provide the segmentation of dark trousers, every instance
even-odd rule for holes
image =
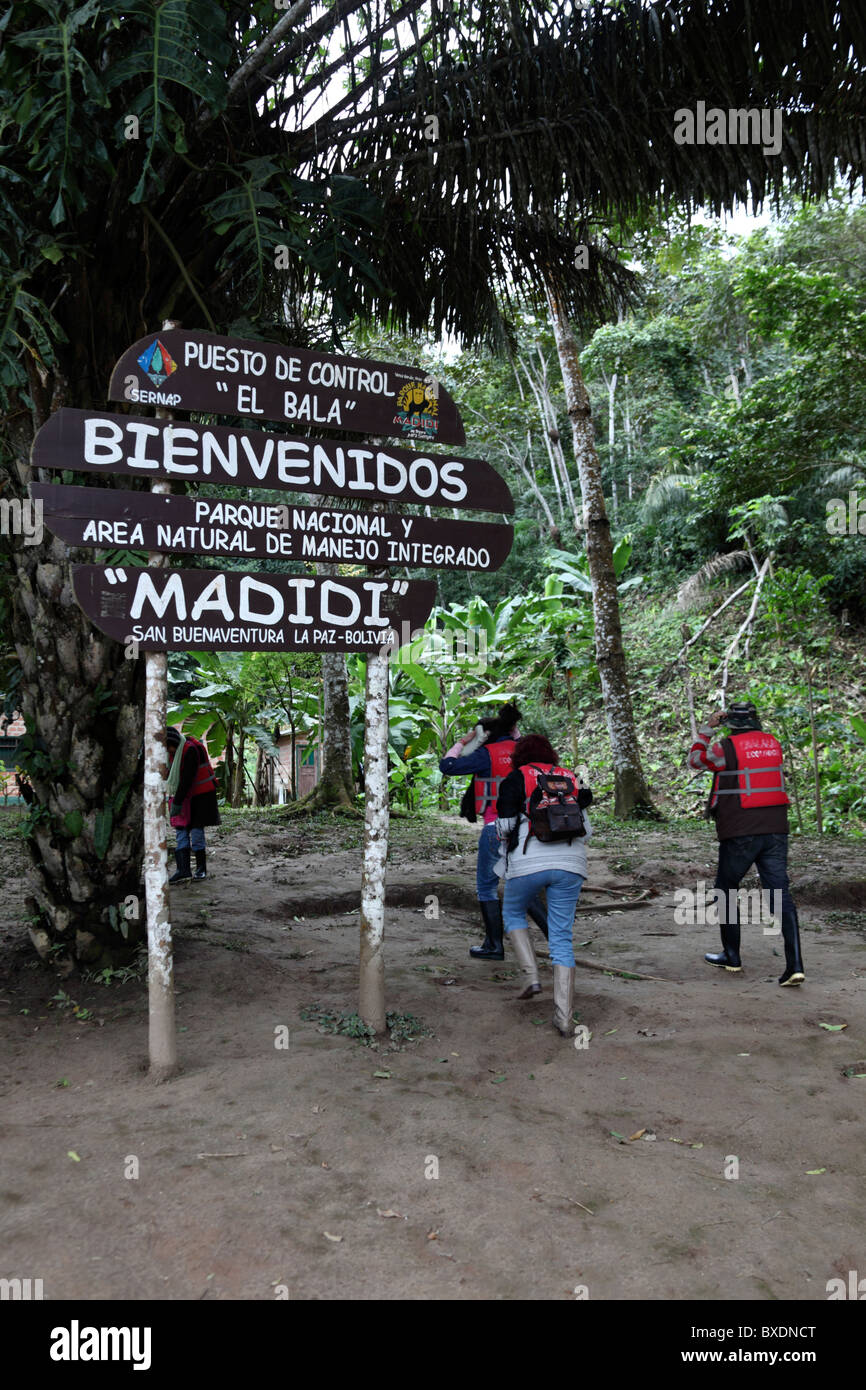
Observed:
[[[736,896],[730,896],[732,890],[738,889],[745,874],[755,864],[763,889],[781,891],[781,916],[782,936],[787,949],[798,940],[798,921],[796,908],[790,893],[787,866],[788,834],[764,834],[735,837],[720,841],[718,867],[714,887],[724,890],[725,898],[718,903],[719,918],[722,925],[722,944],[739,952],[740,928]]]

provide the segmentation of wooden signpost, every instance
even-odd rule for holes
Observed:
[[[466,442],[458,410],[448,394],[417,369],[190,331],[170,322],[123,353],[112,375],[109,399],[157,407],[157,418],[63,408],[49,419],[33,441],[32,467],[90,474],[139,476],[150,480],[150,492],[32,483],[48,527],[73,547],[149,551],[147,567],[75,565],[72,587],[79,605],[100,630],[146,655],[145,764],[145,877],[147,904],[151,1075],[159,1081],[176,1070],[172,948],[168,904],[165,800],[166,651],[199,649],[363,652],[367,659],[364,868],[362,877],[359,1009],[362,1019],[384,1031],[384,871],[388,837],[388,658],[396,636],[422,628],[435,600],[435,581],[397,578],[390,566],[489,571],[504,563],[512,545],[512,527],[387,512],[387,503],[514,512],[506,483],[485,461],[383,444],[381,438],[347,442],[174,420],[173,410],[196,411],[444,444]],[[170,568],[170,553],[366,564],[367,577]],[[366,510],[171,495],[172,480],[363,500]]]
[[[100,565],[81,565],[73,569],[74,597],[97,628],[119,641],[136,643],[139,650],[280,650],[365,652],[387,646],[387,633],[407,623],[409,631],[423,627],[435,600],[435,582],[290,575],[262,572],[104,567]]]
[[[109,489],[33,483],[30,487],[31,497],[42,504],[44,524],[71,546],[241,557],[427,567],[485,572],[498,569],[509,555],[513,538],[513,527],[499,523],[490,524],[324,507],[313,507],[154,494]]]
[[[505,481],[484,460],[355,442],[339,442],[224,426],[162,420],[149,417],[63,408],[50,417],[35,437],[32,458],[34,467],[228,485],[249,488],[263,488],[372,501],[513,513],[514,502]]]
[[[291,348],[263,341],[224,338],[207,332],[172,329],[139,340],[124,353],[114,368],[109,389],[109,400],[262,419],[304,427],[315,425],[354,432],[462,444],[466,434],[454,401],[436,382],[417,369],[394,364]]]

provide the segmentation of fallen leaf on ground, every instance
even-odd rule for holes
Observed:
[[[384,1210],[377,1208],[377,1214],[383,1218],[397,1218],[406,1220],[407,1218],[397,1211],[392,1209],[388,1209]]]
[[[629,1143],[641,1138],[646,1132],[645,1127],[632,1134],[629,1138]]]
[[[841,1031],[848,1027],[848,1023],[836,1024],[831,1024],[820,1022],[819,1027],[828,1031],[836,1032]]]
[[[390,1079],[392,1074],[388,1071],[378,1070],[373,1073],[373,1078]]]
[[[436,1240],[438,1238],[439,1230],[431,1230],[427,1235],[427,1240],[430,1241]]]
[[[819,1168],[814,1170],[806,1170],[806,1175],[816,1175],[825,1173],[827,1171],[826,1168]]]
[[[343,1238],[342,1236],[332,1234],[324,1230],[323,1234],[328,1240],[336,1243],[338,1242],[342,1242]]]
[[[68,1151],[67,1155],[71,1160],[76,1162],[80,1162],[81,1160],[78,1154],[74,1151]]]
[[[611,1136],[617,1138],[620,1143],[626,1143],[627,1141],[624,1136],[615,1131],[609,1131]]]

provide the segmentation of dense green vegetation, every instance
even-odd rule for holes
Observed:
[[[722,694],[752,698],[787,749],[795,795],[795,826],[861,834],[866,826],[863,623],[866,619],[866,388],[862,369],[866,340],[866,208],[839,197],[820,207],[789,207],[783,217],[745,237],[729,237],[717,226],[671,224],[635,235],[624,251],[641,269],[641,297],[631,313],[591,334],[582,351],[612,519],[635,710],[655,798],[668,816],[697,813],[706,789],[683,766],[690,735],[689,687],[696,714],[719,707]],[[550,449],[558,446],[573,477],[562,391],[550,330],[537,314],[524,312],[513,357],[421,350],[424,364],[439,373],[465,413],[471,450],[489,458],[507,477],[516,499],[515,546],[503,569],[490,575],[439,574],[440,606],[423,638],[394,659],[391,708],[392,787],[395,804],[456,806],[460,789],[439,785],[438,752],[496,699],[516,695],[525,711],[524,728],[548,733],[562,757],[586,763],[602,805],[612,786],[593,648],[593,624],[583,540],[555,475]],[[295,670],[299,728],[317,729],[315,658],[238,658],[252,683],[265,661]],[[348,659],[355,766],[363,740],[363,662]],[[420,355],[417,342],[358,329],[358,351]],[[829,531],[843,502],[854,532]],[[262,722],[278,719],[272,698]]]

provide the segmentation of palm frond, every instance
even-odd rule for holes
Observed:
[[[748,551],[739,550],[713,556],[680,586],[677,593],[677,607],[685,611],[695,604],[711,581],[723,574],[748,567],[751,561]]]

